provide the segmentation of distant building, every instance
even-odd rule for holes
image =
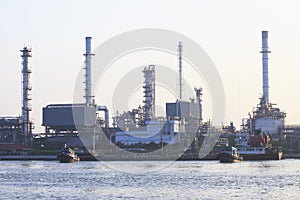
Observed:
[[[24,141],[24,135],[22,131],[23,123],[22,118],[20,117],[0,117],[0,144],[7,143],[11,143],[22,144]]]
[[[96,110],[95,106],[86,106],[86,104],[50,104],[43,108],[43,120],[42,125],[45,127],[46,131],[45,131],[47,135],[52,134],[60,135],[69,134],[78,134],[77,127],[92,126],[95,124],[96,116]]]

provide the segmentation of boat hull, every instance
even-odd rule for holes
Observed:
[[[242,156],[244,160],[254,160],[252,161],[261,160],[281,160],[282,158],[282,152],[276,152],[272,153],[258,154],[241,154],[241,156]]]
[[[58,159],[60,163],[69,163],[78,162],[79,160],[79,158],[75,158],[71,156],[67,155],[61,155],[57,156],[57,158]]]
[[[219,155],[218,153],[218,158],[220,162],[225,163],[240,162],[243,160],[242,157],[235,157],[227,153],[220,153]]]

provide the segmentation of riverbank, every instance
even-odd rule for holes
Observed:
[[[0,160],[17,160],[15,161],[20,160],[39,160],[43,161],[52,160],[57,160],[57,155],[2,155],[1,157],[0,155]]]
[[[300,153],[286,153],[284,154],[283,155],[283,159],[300,159]]]
[[[37,160],[46,161],[57,160],[57,155],[1,155],[0,157],[0,161],[3,160],[16,160],[14,161],[23,160]],[[290,153],[286,154],[283,154],[283,158],[281,159],[300,159],[300,153]],[[79,155],[79,156],[81,159],[81,161],[94,161],[98,159],[96,159],[90,155]],[[131,160],[135,161],[142,160],[147,160],[149,159],[143,158],[145,159],[139,158],[135,158],[128,159],[130,158],[116,159],[111,159],[105,158],[102,160]],[[205,160],[215,160],[213,159],[204,159],[206,158],[198,159],[189,159],[186,158],[177,160],[198,160],[200,161]],[[161,160],[163,159],[155,158],[157,159],[154,158],[150,159],[149,160]]]

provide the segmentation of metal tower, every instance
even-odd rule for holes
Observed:
[[[286,114],[276,107],[273,107],[277,104],[269,103],[269,94],[268,71],[268,55],[271,51],[268,50],[268,31],[262,31],[262,51],[259,53],[262,53],[263,71],[262,69],[263,75],[263,95],[260,99],[260,103],[253,110],[253,116],[250,120],[250,127],[253,134],[259,133],[259,132],[272,135],[273,139],[282,137],[282,131],[284,126]]]
[[[183,50],[182,42],[179,42],[178,46],[178,50],[179,66],[179,100],[182,100],[183,96],[183,86],[182,71],[182,48]]]
[[[202,102],[201,104],[202,100],[202,94],[203,96],[202,89],[203,88],[197,88],[195,87],[194,89],[196,93],[197,101],[199,109],[199,120],[201,121],[203,120],[202,111]]]
[[[25,138],[24,143],[28,146],[30,146],[31,142],[32,130],[32,123],[30,117],[30,112],[32,109],[30,102],[32,98],[31,97],[31,93],[32,88],[30,84],[30,78],[31,70],[29,64],[29,57],[32,57],[31,50],[32,52],[31,48],[25,47],[21,50],[22,54],[21,56],[23,60],[22,63],[22,86],[23,84],[22,91],[22,103],[23,101],[22,109],[23,129],[23,133]]]
[[[143,105],[144,114],[144,122],[151,120],[155,115],[155,65],[150,65],[147,67],[145,67],[143,71],[145,80],[143,88],[144,88],[144,102],[143,100],[144,106]]]
[[[94,54],[91,53],[91,41],[92,37],[86,37],[86,53],[82,55],[86,56],[85,57],[85,80],[85,96],[84,96],[86,100],[86,104],[89,105],[93,104],[93,102],[92,97],[93,99],[92,92],[91,74],[91,58]]]
[[[268,59],[269,61],[268,54],[272,52],[268,50],[268,31],[262,31],[262,51],[259,53],[262,53],[263,71],[263,97],[265,101],[265,103],[269,104],[269,91],[268,74]]]

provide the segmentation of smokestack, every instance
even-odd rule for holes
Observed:
[[[199,109],[199,120],[201,121],[203,120],[202,111],[202,102],[201,104],[202,100],[202,94],[203,96],[202,89],[203,88],[197,88],[195,87],[194,89],[196,93],[197,101]]]
[[[21,50],[22,54],[21,56],[23,60],[22,63],[22,90],[22,109],[23,129],[23,133],[25,138],[24,141],[27,146],[31,146],[32,123],[30,119],[30,111],[32,110],[30,102],[31,100],[31,95],[30,90],[31,92],[30,78],[31,70],[29,64],[29,57],[32,57],[31,50],[32,52],[31,48],[25,47]]]
[[[269,61],[268,54],[272,52],[270,51],[268,51],[268,31],[262,31],[262,52],[261,50],[262,55],[263,69],[263,97],[266,103],[269,103],[269,91],[268,74],[268,59]]]
[[[182,100],[183,96],[183,90],[182,92],[183,88],[182,75],[182,42],[179,42],[178,46],[178,50],[179,66],[179,99]]]
[[[84,55],[86,59],[85,62],[85,72],[86,70],[85,76],[86,80],[85,81],[85,95],[86,103],[87,105],[91,105],[93,103],[92,100],[93,97],[91,93],[92,89],[91,76],[91,56],[95,55],[93,54],[91,54],[91,41],[92,37],[86,37],[86,53]]]

